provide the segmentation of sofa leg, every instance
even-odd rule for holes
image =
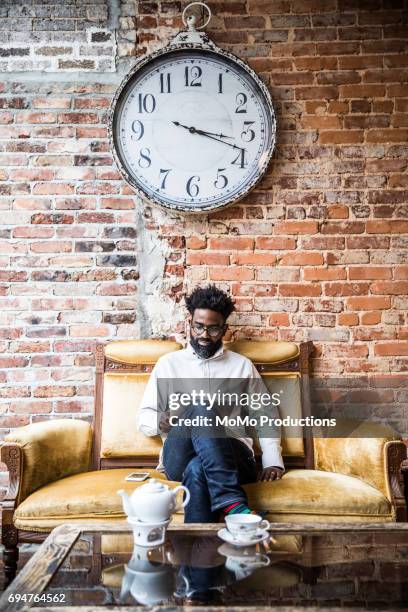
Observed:
[[[3,553],[4,570],[5,580],[5,588],[7,588],[15,577],[16,575],[19,556],[19,551],[17,543],[16,545],[5,547]]]
[[[18,547],[19,541],[18,530],[14,525],[12,520],[13,516],[13,511],[3,505],[2,512],[2,542],[4,547],[3,552],[4,571],[5,579],[5,587],[7,587],[15,577],[17,570],[17,566],[19,555],[19,551]]]

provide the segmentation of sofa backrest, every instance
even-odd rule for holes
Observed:
[[[137,431],[136,420],[144,390],[151,371],[160,356],[172,351],[179,350],[183,347],[173,340],[124,340],[96,346],[96,382],[94,428],[94,469],[113,467],[151,467],[156,465],[162,443],[160,437],[148,437]],[[309,414],[308,394],[304,384],[308,376],[309,358],[311,343],[296,344],[291,342],[269,341],[248,341],[243,340],[225,344],[225,348],[246,356],[255,364],[271,392],[280,392],[281,403],[279,408],[280,416],[300,417]],[[313,465],[312,444],[305,436],[302,428],[295,429],[282,426],[282,446],[285,464],[289,466],[304,467]]]

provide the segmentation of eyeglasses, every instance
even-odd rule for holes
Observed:
[[[205,329],[211,337],[215,337],[221,334],[224,330],[225,326],[214,325],[206,326],[200,323],[196,322],[192,322],[191,325],[192,328],[197,335],[201,335],[204,333]]]

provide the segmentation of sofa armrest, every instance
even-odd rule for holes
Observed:
[[[402,493],[397,491],[396,470],[401,474],[401,463],[406,457],[406,449],[398,434],[388,427],[375,423],[365,423],[357,426],[349,437],[314,438],[314,447],[315,469],[339,473],[356,477],[378,489],[393,503],[396,497],[401,497]],[[399,483],[402,480],[398,476]],[[394,467],[398,464],[398,468]]]
[[[92,439],[92,427],[88,422],[70,419],[62,419],[53,421],[45,421],[18,428],[7,435],[1,450],[1,460],[8,466],[10,474],[10,486],[4,500],[15,500],[17,506],[35,490],[49,483],[71,475],[90,470]]]

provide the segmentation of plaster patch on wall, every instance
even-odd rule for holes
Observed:
[[[171,295],[171,290],[175,283],[174,279],[165,276],[165,268],[171,249],[167,241],[162,238],[157,230],[146,227],[145,205],[139,201],[136,208],[136,220],[138,235],[138,252],[139,274],[137,312],[137,319],[139,323],[139,337],[144,338],[174,335],[185,318],[183,304],[176,301]],[[151,210],[154,223],[158,225],[164,224],[169,221],[164,211],[155,208]],[[176,283],[181,282],[178,278]]]
[[[121,12],[120,0],[107,0],[108,10],[108,15],[107,28],[110,30],[115,30],[119,28],[119,23]]]

